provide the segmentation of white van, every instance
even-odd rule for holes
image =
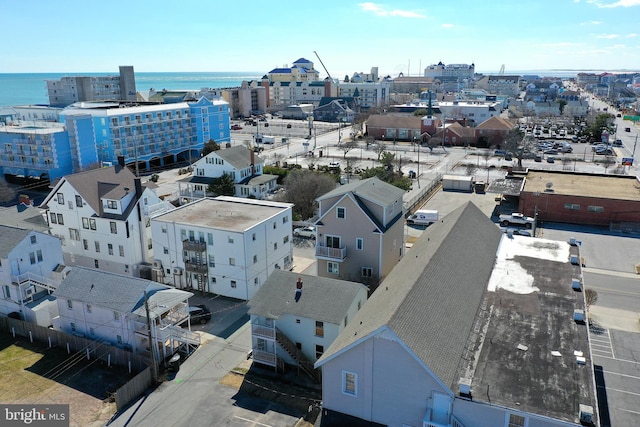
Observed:
[[[439,214],[437,210],[417,210],[414,214],[407,218],[407,223],[409,224],[428,225],[432,223],[437,222],[439,218]]]

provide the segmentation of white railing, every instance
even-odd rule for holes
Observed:
[[[346,256],[346,247],[340,248],[334,248],[320,245],[316,245],[316,256],[334,259],[343,260]]]
[[[271,366],[276,366],[277,360],[276,355],[265,351],[257,350],[253,350],[252,355],[253,361],[261,363]]]
[[[274,340],[276,336],[276,331],[274,327],[270,327],[256,324],[251,324],[252,330],[252,335],[267,338]]]

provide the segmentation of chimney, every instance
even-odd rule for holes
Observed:
[[[119,156],[117,156],[117,161],[119,166],[123,168],[125,167],[125,157],[121,155]]]
[[[295,297],[295,301],[297,302],[300,300],[302,291],[303,283],[300,277],[298,277],[298,280],[296,284]]]
[[[134,180],[135,184],[135,191],[136,199],[139,199],[141,196],[143,191],[140,178],[136,177]]]

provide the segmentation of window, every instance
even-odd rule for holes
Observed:
[[[68,309],[72,309],[73,308],[73,304],[72,300],[67,300],[67,307]]]
[[[94,262],[94,266],[97,270],[99,267],[99,260],[95,259]]]
[[[324,337],[324,323],[321,321],[316,321],[315,324],[315,335],[319,337]]]
[[[316,345],[316,360],[320,358],[324,352],[324,346],[320,345]]]
[[[329,248],[334,248],[339,249],[341,246],[340,237],[338,236],[332,236],[326,235],[325,238],[326,246]]]
[[[273,222],[273,229],[276,229],[277,225],[276,226],[276,222]]]
[[[95,241],[94,243],[95,247],[95,251],[96,253],[100,253],[100,243],[99,241]]]
[[[83,239],[83,246],[84,250],[88,250],[88,241],[87,239]]]
[[[228,236],[228,243],[233,244],[234,242],[234,238],[232,236]]]
[[[209,267],[215,267],[215,256],[210,254],[209,256],[208,254],[208,263]]]
[[[167,227],[164,225],[162,225],[161,228],[161,232],[166,234],[167,232]]]
[[[340,219],[345,219],[346,217],[346,208],[342,207],[337,207],[336,212],[336,217]]]
[[[165,254],[169,254],[169,249],[167,247],[163,247],[163,253]]]
[[[235,266],[235,258],[229,258],[229,265],[234,266]]]
[[[78,195],[76,195],[75,198],[76,205],[77,207],[81,207],[83,206],[82,197]]]
[[[231,280],[230,282],[231,288],[236,288],[237,286],[237,284],[235,280]]]
[[[74,322],[72,322],[71,321],[70,326],[72,332],[76,332],[76,326]]]
[[[357,374],[352,372],[346,371],[342,371],[342,389],[343,393],[348,395],[357,396]]]
[[[301,320],[300,319],[296,319],[296,324],[300,324],[301,322]]]
[[[356,249],[359,250],[363,250],[363,238],[356,238]]]
[[[217,282],[217,281],[216,277],[211,277],[211,284],[215,285]]]
[[[29,253],[30,260],[30,264],[34,264],[36,263],[36,259],[35,252],[30,252],[32,253]]]
[[[273,248],[275,252],[278,248],[278,246],[277,242],[273,244],[274,247]]]
[[[33,236],[30,236],[30,242],[31,244],[35,244],[37,243],[37,239],[35,235],[31,235]]]
[[[373,269],[369,267],[362,267],[361,270],[361,277],[365,278],[369,278],[373,277]]]
[[[122,337],[121,335],[117,335],[116,338],[118,344],[122,344],[123,342]]]
[[[71,228],[69,230],[70,235],[70,239],[76,241],[80,241],[80,237],[79,230]]]
[[[123,245],[119,245],[119,254],[122,258],[123,257],[125,256],[124,247]]]
[[[256,264],[258,260],[258,259],[257,255],[253,255],[253,263]]]
[[[285,243],[289,242],[289,236],[287,235],[285,236],[284,236],[283,240],[283,244],[287,244]]]
[[[89,229],[89,219],[85,217],[83,217],[82,220],[82,227],[85,229]]]
[[[110,255],[114,255],[113,245],[110,242],[108,245],[108,254]]]
[[[117,209],[117,202],[113,200],[107,200],[107,208],[110,209]]]
[[[63,205],[64,205],[64,195],[61,193],[57,193],[57,200],[58,204]]]
[[[604,207],[600,206],[588,206],[588,212],[600,213],[604,212]]]
[[[113,221],[111,221],[110,224],[110,228],[111,234],[117,234],[117,223]]]
[[[288,216],[284,216],[282,219],[283,224],[287,223],[288,221]]]
[[[213,234],[211,233],[207,233],[207,242],[209,246],[212,246],[214,244],[213,241]]]
[[[509,414],[509,416],[508,427],[524,427],[526,419],[522,416],[514,414]]]
[[[57,214],[57,223],[60,225],[64,225],[64,219],[62,214]]]
[[[36,252],[37,260],[38,262],[42,262],[43,261],[43,257],[42,250],[37,250]]]
[[[120,318],[119,312],[115,311],[113,312],[114,316],[114,320],[119,320]]]
[[[252,235],[252,240],[255,241],[256,241],[256,235],[254,232]]]
[[[89,303],[88,305],[87,303],[86,308],[87,313],[91,313],[92,311],[92,307]]]
[[[580,210],[580,206],[581,205],[577,204],[566,203],[564,206],[565,209],[570,210]]]
[[[57,219],[55,218],[57,218],[55,213],[51,212],[50,215],[50,217],[51,223],[56,224],[57,224]]]
[[[339,264],[336,262],[328,262],[327,265],[327,269],[328,273],[337,274],[339,273]]]
[[[94,219],[89,219],[90,228],[91,230],[95,230],[97,229],[96,224],[96,220]]]

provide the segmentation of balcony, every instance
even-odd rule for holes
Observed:
[[[264,351],[258,350],[253,350],[252,357],[255,362],[261,363],[268,366],[276,366],[277,362],[277,358],[275,354]]]
[[[208,266],[205,264],[198,263],[187,261],[185,261],[185,270],[192,273],[201,274],[207,274],[208,272]]]
[[[183,250],[189,251],[200,252],[205,252],[206,250],[206,242],[202,241],[190,240],[183,240]]]
[[[275,327],[271,326],[272,327],[252,323],[251,327],[252,329],[252,335],[256,337],[261,337],[273,340],[275,339],[276,335]]]
[[[316,257],[324,258],[325,259],[343,261],[346,257],[346,247],[336,248],[328,247],[320,244],[316,244]]]

